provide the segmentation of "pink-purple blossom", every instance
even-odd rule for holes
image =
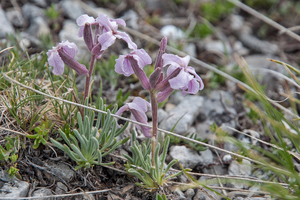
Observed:
[[[150,57],[146,52],[144,49],[137,49],[139,50],[134,50],[134,51],[127,55],[120,55],[118,59],[116,59],[115,71],[120,74],[122,74],[126,76],[130,76],[130,75],[134,74],[134,69],[133,71],[132,66],[128,58],[131,57],[136,60],[139,68],[142,69],[147,65],[152,63],[152,61]]]
[[[163,60],[163,67],[169,65],[167,72],[167,76],[171,75],[176,69],[180,69],[180,71],[177,76],[170,79],[169,80],[170,87],[176,90],[182,90],[183,95],[184,94],[196,94],[198,91],[203,89],[204,87],[202,80],[192,67],[188,66],[188,64],[190,60],[190,56],[186,56],[182,58],[176,55],[170,54],[165,54],[162,56]]]
[[[64,71],[64,63],[73,69],[80,75],[88,73],[88,71],[85,66],[85,65],[78,63],[75,59],[76,53],[77,55],[78,50],[77,46],[73,43],[68,42],[70,41],[66,41],[60,43],[55,47],[47,52],[48,60],[49,65],[53,67],[53,73],[56,75],[62,75]]]
[[[128,110],[132,113],[131,118],[132,120],[148,125],[147,121],[147,117],[145,113],[151,106],[150,103],[140,97],[135,97],[133,101],[131,103],[127,103],[119,109],[115,114],[120,116],[124,111]],[[151,137],[152,135],[151,128],[143,126],[136,125],[137,128],[141,130],[146,137]]]
[[[86,14],[79,16],[76,21],[78,26],[80,26],[80,29],[78,33],[78,36],[81,37],[83,36],[83,32],[85,24],[88,23],[91,25],[97,25],[99,24],[96,20],[95,18],[91,17]]]
[[[96,20],[99,24],[101,26],[103,26],[103,33],[99,36],[98,40],[102,47],[101,50],[105,50],[106,49],[114,43],[117,38],[120,39],[124,40],[128,45],[128,48],[135,50],[137,49],[137,45],[133,42],[131,40],[128,34],[124,32],[118,31],[118,24],[125,26],[127,25],[123,19],[110,19],[104,14],[99,14]]]
[[[122,55],[117,59],[116,60],[115,71],[120,74],[127,76],[134,74],[138,77],[141,82],[143,88],[150,90],[150,85],[149,80],[145,73],[143,69],[147,64],[151,64],[151,60],[150,56],[146,53],[144,49],[138,49],[140,50],[135,50],[129,54],[127,55]]]

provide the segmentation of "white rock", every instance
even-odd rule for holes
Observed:
[[[185,146],[172,146],[170,149],[170,155],[172,158],[173,159],[178,159],[184,168],[193,168],[198,164],[202,163],[203,161],[203,159],[201,157],[197,152],[197,151],[190,149]]]
[[[53,195],[51,190],[47,188],[40,188],[42,189],[35,190],[32,194],[33,197],[38,197],[51,196]],[[51,200],[55,198],[47,197],[49,198],[36,198],[36,200]]]
[[[126,11],[122,17],[120,17],[126,21],[126,26],[130,27],[134,29],[138,29],[139,28],[138,23],[138,22],[139,17],[136,12],[132,10],[127,10],[129,11]]]
[[[203,161],[204,166],[205,165],[208,165],[213,163],[213,154],[211,150],[209,149],[208,149],[204,151],[201,151],[201,157]]]
[[[200,96],[190,95],[184,97],[184,98],[169,114],[170,117],[161,125],[162,128],[167,130],[171,130],[174,126],[177,122],[177,124],[174,130],[177,134],[186,134],[188,130],[194,121],[200,110],[200,107],[202,107],[204,98]]]
[[[230,154],[225,154],[227,155],[224,155],[222,160],[224,161],[222,162],[226,162],[226,163],[232,160],[232,156]]]
[[[236,176],[241,176],[246,177],[251,175],[251,162],[247,160],[243,159],[242,163],[237,162],[239,161],[233,160],[231,163],[229,167],[229,175]],[[232,178],[231,184],[236,188],[242,189],[245,188],[245,190],[248,186],[248,185],[243,183],[239,183],[235,182]]]
[[[187,53],[189,56],[193,57],[197,57],[196,49],[196,45],[193,43],[189,43],[185,45],[183,49],[183,51]]]
[[[227,42],[223,43],[225,42],[219,41],[212,41],[207,39],[205,42],[205,49],[208,51],[217,51],[223,53],[227,53],[231,54],[232,52],[232,50],[229,43]]]
[[[5,15],[5,14],[4,10],[3,10],[0,5],[0,27],[1,25],[0,32],[0,39],[2,39],[6,37],[6,34],[11,34],[15,32],[12,25],[11,24],[7,19]]]
[[[29,183],[23,181],[17,180],[15,177],[14,179],[14,184],[10,183],[5,183],[1,189],[3,191],[10,191],[9,193],[3,192],[0,193],[0,200],[2,196],[3,197],[7,198],[16,199],[22,197],[27,197],[27,196],[29,189]]]
[[[168,38],[179,39],[183,39],[185,36],[183,31],[179,28],[173,25],[167,25],[163,27],[162,28],[160,31],[162,35],[168,37]]]
[[[84,14],[84,12],[79,3],[75,1],[67,0],[63,1],[62,2],[63,13],[68,17],[73,20],[75,20],[80,16]]]

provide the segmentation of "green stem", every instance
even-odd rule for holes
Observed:
[[[152,151],[152,166],[156,167],[155,166],[155,160],[154,156],[156,147],[156,142],[157,130],[158,126],[157,113],[158,105],[156,97],[156,91],[153,89],[151,89],[150,92],[151,100],[152,118]]]
[[[83,104],[85,103],[85,99],[88,97],[90,86],[90,81],[92,74],[96,58],[96,56],[94,55],[92,55],[90,65],[89,71],[87,75],[86,76],[86,83],[85,88],[84,99]]]

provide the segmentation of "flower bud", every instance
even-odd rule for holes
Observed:
[[[159,81],[162,74],[162,68],[156,68],[152,74],[150,75],[149,80],[151,88],[155,88],[155,87]]]
[[[102,45],[99,43],[97,44],[92,48],[91,53],[97,57],[98,59],[101,58],[102,55],[104,51],[102,50],[101,52]]]
[[[171,94],[174,90],[175,89],[173,89],[170,87],[166,89],[162,92],[159,92],[156,97],[157,98],[157,102],[160,103],[167,99]]]
[[[127,58],[131,64],[132,68],[134,72],[141,82],[142,87],[145,89],[149,90],[151,89],[150,84],[148,78],[143,70],[144,69],[141,69],[138,65],[137,61],[132,57],[134,56],[127,56]]]
[[[180,73],[181,69],[179,68],[176,69],[168,76],[158,84],[155,87],[155,89],[159,91],[163,91],[169,87],[170,87],[170,85],[169,80],[175,77]]]
[[[165,52],[166,47],[167,43],[167,37],[165,37],[161,40],[159,52],[157,57],[155,65],[155,69],[160,68],[164,67],[163,66],[163,61],[162,56]]]
[[[93,43],[93,39],[91,29],[91,25],[89,23],[85,23],[83,31],[83,36],[85,43],[90,51],[91,51],[94,45]]]
[[[70,67],[76,71],[79,75],[86,74],[88,73],[88,71],[85,66],[86,65],[81,64],[75,60],[75,59],[70,56],[65,52],[64,51],[63,49],[60,49],[56,51],[58,52],[58,53],[63,62]]]

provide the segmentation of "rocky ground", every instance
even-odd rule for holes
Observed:
[[[186,1],[159,1],[153,0],[133,1],[129,0],[121,1],[73,1],[69,0],[59,1],[35,0],[2,0],[0,10],[0,44],[10,43],[4,34],[13,34],[18,40],[20,47],[31,55],[44,51],[52,46],[45,46],[45,35],[50,34],[53,39],[53,45],[61,41],[75,42],[80,49],[79,59],[88,60],[86,47],[83,40],[77,36],[79,28],[76,24],[76,19],[83,14],[104,13],[114,18],[123,18],[126,22],[128,27],[153,38],[159,40],[164,36],[168,36],[170,45],[174,46],[194,57],[212,65],[232,75],[238,76],[242,73],[236,66],[234,55],[242,55],[262,85],[266,85],[265,91],[268,96],[275,100],[283,100],[280,92],[285,91],[286,82],[275,75],[264,76],[264,69],[270,69],[283,74],[288,74],[280,65],[270,62],[265,58],[273,58],[297,66],[300,46],[287,36],[268,26],[258,19],[237,8],[233,8],[231,12],[225,13],[212,23],[208,23],[214,33],[204,38],[186,36],[189,32],[194,34],[197,24],[206,22],[197,2],[193,3]],[[88,170],[74,170],[75,165],[66,155],[58,151],[59,155],[55,158],[51,149],[47,148],[35,150],[29,148],[20,155],[20,161],[17,166],[20,171],[21,179],[10,179],[3,169],[0,174],[1,197],[13,198],[22,197],[46,197],[42,199],[56,199],[49,196],[75,193],[84,191],[84,195],[73,197],[62,196],[61,199],[69,198],[74,199],[154,199],[155,193],[140,188],[134,184],[137,180],[125,174],[124,160],[119,156],[130,151],[126,145],[117,150],[108,160],[116,161],[113,169],[97,166]],[[246,143],[256,143],[249,135],[256,138],[267,140],[263,133],[262,125],[253,122],[247,114],[250,110],[243,105],[244,93],[236,84],[202,67],[192,64],[204,81],[205,88],[200,94],[192,96],[183,96],[179,92],[172,95],[168,102],[159,111],[159,127],[166,130],[171,130],[174,124],[181,118],[174,130],[178,134],[194,133],[208,144],[214,145],[232,152],[238,152],[238,147],[228,142],[221,143],[217,142],[215,133],[211,131],[210,126],[215,123],[237,139]],[[246,160],[239,162],[230,155],[210,149],[199,151],[182,142],[170,146],[167,160],[178,159],[184,168],[192,168],[194,173],[203,173],[193,176],[201,181],[208,180],[208,175],[225,175],[258,178],[266,175],[251,167],[251,162]],[[259,188],[230,179],[226,185],[220,185],[216,178],[212,178],[216,181],[210,186],[216,186],[218,191],[232,199],[267,200],[271,197],[263,193],[255,193]],[[169,188],[165,189],[170,199],[186,199],[199,200],[222,199],[219,196],[204,188],[193,188],[175,191],[171,183]],[[158,47],[153,46],[141,38],[131,35],[140,48],[144,46],[149,50],[152,58],[156,58]],[[125,92],[137,90],[141,95],[140,86],[135,83],[128,84],[122,77],[116,87],[123,87]],[[125,45],[121,42],[115,44],[111,51],[104,54],[103,58],[108,58],[111,53],[124,54]],[[108,98],[116,94],[116,88],[110,86],[109,81],[105,81],[103,95]],[[287,15],[285,19],[275,18],[284,25],[290,27],[300,21]],[[59,15],[55,18],[50,18],[44,12],[50,7],[52,2]],[[189,183],[190,181],[186,176],[182,175],[173,182]],[[80,81],[80,76],[77,81],[79,90],[83,90],[84,82]],[[93,92],[96,96],[98,84],[96,76]],[[227,127],[231,127],[247,134],[245,136]],[[265,26],[264,38],[260,35],[258,30],[262,31]],[[227,190],[218,187],[232,188],[237,190]],[[0,126],[7,127],[4,123],[0,121]]]

